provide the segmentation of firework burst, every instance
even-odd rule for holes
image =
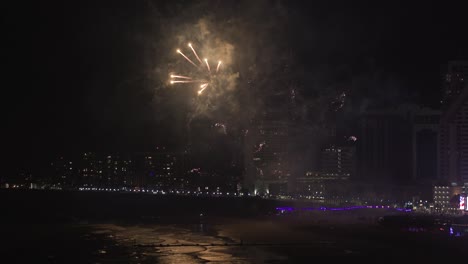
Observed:
[[[195,67],[195,70],[191,72],[189,76],[177,74],[170,74],[170,84],[187,83],[199,83],[199,89],[197,93],[198,95],[202,95],[204,91],[218,81],[219,74],[222,67],[222,63],[220,59],[217,64],[216,69],[212,71],[208,58],[204,58],[203,61],[200,58],[194,47],[191,43],[188,43],[188,47],[191,49],[193,56],[192,55],[193,61],[189,56],[185,54],[179,49],[177,49],[177,53],[181,55],[186,61]],[[195,58],[198,64],[194,62]]]

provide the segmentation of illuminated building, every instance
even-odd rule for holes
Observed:
[[[312,163],[311,154],[306,152],[314,148],[317,143],[321,138],[321,134],[305,124],[299,124],[295,122],[277,121],[263,121],[255,126],[250,127],[249,131],[244,139],[244,164],[245,168],[244,183],[244,187],[252,193],[260,194],[281,195],[292,194],[295,192],[298,178],[305,174],[306,166]]]
[[[76,176],[75,169],[73,161],[62,156],[60,156],[50,163],[52,171],[51,173],[52,177],[51,182],[55,187],[66,188],[73,186],[76,182]]]
[[[143,186],[158,189],[168,189],[171,187],[171,183],[176,176],[174,170],[175,157],[169,154],[163,153],[144,153],[144,167],[143,172],[145,181]]]
[[[437,211],[441,212],[445,211],[449,207],[450,199],[450,195],[449,186],[434,186],[434,192],[433,196],[435,207]]]
[[[177,190],[189,189],[191,183],[187,176],[189,169],[189,155],[185,152],[172,152],[164,149],[152,152],[138,153],[137,156],[138,161],[136,177],[138,182],[136,186],[142,188],[146,188],[168,190],[170,189]]]
[[[334,179],[346,180],[350,178],[354,174],[355,170],[355,146],[330,146],[322,150],[320,160],[321,173],[323,177]]]
[[[252,181],[251,184],[255,186],[251,192],[268,193],[272,192],[276,194],[287,193],[288,189],[288,179],[290,175],[287,158],[288,152],[288,123],[282,122],[263,122],[256,128],[250,128],[248,137],[251,139],[246,141],[252,145],[247,150],[250,155],[245,155],[251,159],[247,161],[249,168],[247,168],[248,178]]]
[[[102,154],[91,152],[86,152],[82,154],[73,161],[66,158],[62,157],[51,163],[53,179],[51,179],[51,183],[55,186],[64,187],[97,188],[130,189],[136,188],[143,189],[149,188],[172,189],[181,189],[188,188],[190,182],[187,177],[189,169],[189,159],[186,152],[171,152],[164,150],[152,152],[123,154],[114,153],[110,154]]]
[[[461,205],[460,199],[465,199],[464,195],[466,194],[467,186],[450,186],[438,185],[433,187],[433,197],[435,208],[434,208],[436,213],[443,213],[456,214],[460,212],[460,210],[464,210],[466,208],[460,208],[460,203]]]
[[[293,195],[296,191],[299,178],[303,177],[307,169],[316,169],[317,159],[324,133],[314,122],[312,126],[309,122],[313,115],[309,104],[301,93],[301,86],[297,83],[296,72],[292,67],[293,53],[282,58],[282,66],[278,73],[278,78],[272,86],[264,87],[258,87],[258,89],[265,89],[259,109],[246,130],[244,141],[244,165],[245,169],[243,183],[244,190],[254,194],[285,195]]]
[[[101,181],[102,181],[103,161],[98,159],[96,153],[92,152],[86,152],[82,154],[81,159],[79,166],[80,166],[78,173],[80,174],[80,186],[98,186]]]
[[[82,154],[79,164],[78,174],[80,181],[80,186],[89,187],[125,187],[132,186],[133,182],[133,178],[132,159],[127,155],[121,155],[117,154],[107,155],[90,152],[86,152]]]
[[[459,209],[462,210],[466,211],[467,210],[466,199],[466,194],[462,194],[464,195],[460,195],[459,198]]]
[[[325,181],[330,179],[322,177],[322,173],[307,171],[303,177],[298,177],[296,180],[296,188],[295,193],[304,197],[315,200],[319,200],[323,201],[325,194]]]
[[[104,181],[103,182],[109,186],[115,187],[124,186],[128,186],[132,184],[132,174],[133,176],[132,167],[132,162],[131,158],[118,154],[109,155],[105,158],[103,174]]]
[[[298,179],[305,174],[306,165],[317,162],[308,156],[312,155],[318,155],[319,150],[318,143],[321,139],[322,134],[312,128],[308,121],[314,115],[309,112],[309,104],[301,92],[302,88],[296,77],[297,72],[294,67],[295,55],[290,50],[281,59],[275,80],[271,86],[252,87],[262,91],[262,100],[254,99],[259,106],[255,115],[251,118],[249,126],[245,131],[244,144],[244,165],[243,190],[257,194],[284,195],[294,194]],[[314,152],[313,154],[307,152]]]

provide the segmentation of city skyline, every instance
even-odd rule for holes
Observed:
[[[32,165],[40,166],[57,153],[72,153],[88,151],[104,152],[149,151],[164,145],[175,149],[196,148],[201,158],[209,159],[214,152],[232,158],[222,150],[239,152],[239,136],[247,130],[251,118],[259,118],[267,109],[272,92],[289,97],[294,93],[296,110],[288,108],[290,112],[305,114],[305,121],[314,126],[328,127],[327,122],[334,122],[340,132],[344,126],[352,133],[358,130],[349,125],[367,109],[409,102],[437,108],[443,88],[443,76],[450,61],[466,59],[466,35],[462,34],[463,24],[459,11],[437,3],[424,6],[410,4],[401,9],[400,2],[374,6],[368,2],[331,4],[259,1],[253,4],[242,2],[207,7],[211,2],[190,3],[182,8],[175,3],[152,1],[133,5],[123,2],[110,6],[82,3],[75,9],[67,4],[48,4],[29,7],[11,4],[6,21],[14,25],[8,35],[7,47],[11,50],[6,60],[12,64],[7,82],[14,88],[13,97],[18,102],[12,109],[7,121],[8,142],[7,147],[12,171]],[[164,84],[165,80],[162,76],[168,63],[176,61],[172,44],[185,45],[185,39],[204,24],[206,32],[218,33],[222,27],[229,29],[219,35],[220,41],[231,44],[237,57],[233,70],[239,72],[237,93],[232,106],[246,108],[243,113],[222,109],[205,117],[197,117],[189,131],[186,120],[191,110],[184,88],[171,89]],[[248,46],[237,39],[240,35],[252,36],[256,29],[264,31]],[[12,13],[22,7],[25,15],[36,20],[33,25],[30,20],[14,21]],[[191,12],[204,10],[208,12],[199,17],[190,16]],[[215,125],[225,123],[226,135]],[[190,142],[190,137],[196,138],[199,144]],[[255,15],[265,19],[257,23]],[[21,74],[27,74],[30,78],[20,78]],[[319,15],[326,10],[329,16]],[[166,27],[177,32],[166,32]]]
[[[338,0],[152,0],[72,1],[6,1],[2,6],[2,51],[5,116],[3,123],[4,136],[0,196],[4,204],[0,221],[0,259],[5,263],[310,263],[318,257],[349,256],[414,258],[423,263],[437,262],[439,258],[466,256],[468,236],[468,1]]]

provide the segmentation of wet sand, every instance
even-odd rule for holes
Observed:
[[[468,236],[458,237],[436,234],[429,232],[412,232],[404,228],[386,227],[377,224],[377,217],[391,213],[385,210],[338,211],[316,212],[305,215],[288,215],[278,216],[270,213],[275,204],[269,201],[253,200],[191,200],[178,197],[174,199],[146,196],[68,193],[0,193],[0,198],[17,202],[4,209],[0,223],[0,260],[4,263],[206,263],[210,262],[225,263],[310,263],[312,258],[327,256],[367,256],[373,259],[380,257],[413,257],[431,263],[440,256],[447,257],[462,257],[468,247]]]

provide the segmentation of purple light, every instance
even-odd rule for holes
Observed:
[[[291,207],[277,207],[276,210],[283,211],[292,211],[295,209]]]
[[[345,210],[368,209],[394,209],[398,211],[410,212],[412,211],[411,209],[399,208],[390,208],[390,206],[352,206],[348,207],[335,207],[337,208],[329,207],[320,207],[316,208],[310,207],[299,208],[287,207],[277,207],[276,210],[281,211],[296,211],[294,210],[311,211],[317,210],[324,211],[341,211]]]

